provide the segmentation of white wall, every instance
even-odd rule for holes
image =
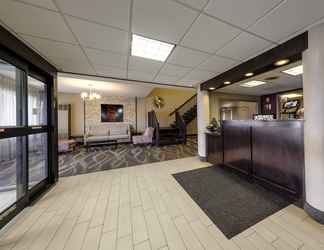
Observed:
[[[87,103],[86,108],[86,124],[100,123],[100,103],[115,104],[124,104],[125,122],[129,123],[135,128],[135,97],[107,97],[103,96],[101,101],[92,101],[91,103]],[[71,135],[83,135],[83,126],[84,120],[83,101],[79,94],[58,93],[58,104],[71,104]],[[145,128],[146,124],[146,116],[147,116],[144,98],[138,98],[138,106],[137,104],[138,113],[137,117],[138,129],[139,132],[143,132]]]
[[[198,135],[198,154],[201,159],[204,159],[206,156],[206,135],[205,137],[206,128],[208,125],[210,121],[210,110],[209,95],[208,91],[202,91],[200,90],[200,86],[198,86],[197,93],[197,115]]]
[[[305,140],[305,173],[306,199],[307,203],[314,208],[324,213],[324,115],[323,111],[324,103],[324,26],[323,24],[310,30],[309,33],[308,49],[303,54],[303,70],[304,68],[303,80],[305,119],[305,132],[304,136]]]

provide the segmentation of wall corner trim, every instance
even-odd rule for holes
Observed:
[[[315,208],[309,204],[310,203],[305,202],[304,209],[310,216],[311,217],[315,220],[321,224],[324,224],[324,211],[321,211]]]
[[[203,156],[201,156],[199,155],[198,157],[200,161],[205,162],[207,162],[207,157]]]

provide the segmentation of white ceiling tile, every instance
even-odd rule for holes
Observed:
[[[33,48],[34,48],[51,60],[54,61],[55,58],[63,58],[76,61],[77,62],[87,62],[87,60],[83,52],[79,46],[60,42],[53,41],[45,39],[37,38],[25,35],[21,35],[24,40],[31,44]]]
[[[210,79],[215,76],[215,73],[207,71],[195,69],[195,70],[192,71],[183,78],[182,77],[181,81],[194,81],[196,83],[205,81],[209,79]]]
[[[97,75],[108,77],[125,78],[126,78],[127,74],[126,73],[126,69],[119,68],[115,67],[110,67],[99,65],[94,65],[94,67],[96,71]]]
[[[128,68],[131,70],[137,70],[140,72],[144,72],[155,75],[159,70],[162,67],[163,63],[158,61],[151,60],[133,56],[130,56],[129,59],[129,64]]]
[[[200,69],[205,70],[216,73],[220,73],[223,72],[237,64],[238,62],[233,60],[221,57],[214,55],[216,56],[212,56],[203,63],[197,67]]]
[[[182,86],[193,86],[199,83],[201,81],[193,80],[188,80],[184,79],[186,80],[178,80],[176,83],[177,85]]]
[[[265,48],[269,47],[274,44],[267,41],[257,37],[244,32],[245,33],[242,33],[236,38],[229,43],[223,48],[216,53],[219,55],[223,55],[221,56],[229,57],[234,59],[243,61],[253,56],[257,56],[259,52],[263,51]]]
[[[301,0],[290,0],[283,3],[280,7],[275,9],[257,22],[256,24],[252,26],[249,30],[269,39],[273,41],[281,42],[300,30],[312,24],[318,20],[324,17],[324,0],[313,0],[309,1]]]
[[[63,13],[65,13],[92,21],[117,27],[128,30],[129,24],[130,0],[90,0],[56,0],[59,6]]]
[[[208,1],[209,0],[179,0],[179,2],[181,2],[185,4],[190,5],[192,7],[196,8],[200,10],[205,6]]]
[[[80,42],[83,46],[88,47],[112,51],[126,54],[128,50],[128,33],[124,31],[92,23],[86,21],[71,17],[66,17],[74,33],[78,38]]]
[[[246,0],[242,1],[232,0],[210,0],[208,4],[205,9],[205,12],[211,15],[238,26],[243,28],[247,28],[250,25],[254,23],[257,19],[261,17],[283,0]]]
[[[128,70],[128,79],[133,80],[148,81],[152,82],[155,76],[155,74],[153,73],[144,72],[136,70]]]
[[[201,63],[208,57],[209,57],[209,54],[197,51],[179,46],[177,46],[169,57],[168,59],[168,63],[170,63],[179,65],[187,67],[195,67]]]
[[[171,76],[159,73],[159,75],[153,80],[156,82],[167,84],[175,84],[179,78],[180,77],[175,76]]]
[[[95,72],[89,63],[85,62],[81,62],[73,60],[70,60],[61,58],[57,58],[55,59],[54,59],[56,64],[58,65],[60,69],[66,72],[78,73],[83,74],[88,74],[95,75]]]
[[[279,73],[276,75],[280,77],[279,78],[274,80],[270,80],[269,82],[281,84],[291,85],[296,84],[302,84],[303,81],[302,76],[302,75],[295,76],[291,76],[284,73]]]
[[[57,11],[57,9],[53,2],[51,1],[53,0],[23,0],[23,2],[32,4],[42,7]]]
[[[28,5],[14,1],[5,0],[1,0],[0,17],[2,21],[16,32],[52,39],[60,41],[75,43],[75,41],[72,35],[59,13],[51,11]]]
[[[192,68],[184,67],[176,65],[169,64],[165,64],[162,69],[161,68],[160,74],[165,75],[171,76],[175,76],[179,78],[184,76],[185,75],[190,71],[192,70]]]
[[[133,17],[132,28],[134,33],[149,37],[150,38],[159,40],[167,42],[177,43],[180,39],[185,33],[187,29],[199,13],[171,0],[135,0],[133,8]]]
[[[92,85],[92,88],[102,96],[105,97],[109,97],[114,96],[127,98],[128,97],[145,97],[153,90],[154,86],[146,83],[133,82],[125,80],[103,79],[102,77],[94,76],[88,76],[84,77],[79,75],[69,74],[64,73],[58,75],[58,91],[65,93],[73,93],[79,96],[81,92],[85,91],[89,92],[89,85]]]
[[[211,53],[213,53],[223,46],[237,35],[239,34],[239,30],[231,26],[205,15],[201,15],[196,21],[191,28],[184,38],[182,44],[188,47],[197,49]]]
[[[126,68],[127,66],[127,55],[125,55],[113,52],[105,51],[94,49],[85,48],[86,53],[88,57],[92,63],[93,64],[105,66],[117,67],[122,68]]]

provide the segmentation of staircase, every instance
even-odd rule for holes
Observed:
[[[156,115],[154,111],[148,112],[148,125],[155,128],[154,137],[154,142],[156,146],[169,145],[186,143],[187,130],[186,129],[187,125],[197,117],[197,95],[194,95],[184,103],[168,115],[175,121],[168,127],[160,127]]]
[[[160,127],[154,111],[150,111],[148,114],[148,126],[153,127],[154,129],[154,143],[156,146],[171,145],[177,144],[186,143],[186,132],[185,128],[186,126],[184,122],[178,113],[176,113],[176,117],[175,126],[173,127]]]
[[[171,113],[168,115],[170,116],[174,115],[177,111],[179,113],[183,120],[185,124],[186,125],[187,125],[197,117],[197,95],[194,95],[183,104],[176,109]],[[176,121],[169,125],[174,128],[176,127]]]
[[[197,105],[195,105],[192,107],[183,114],[182,117],[186,125],[187,125],[197,117]],[[172,127],[176,127],[176,123],[175,122],[169,125]]]

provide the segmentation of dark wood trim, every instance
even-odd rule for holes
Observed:
[[[165,84],[153,82],[146,81],[142,81],[130,79],[113,77],[104,76],[88,74],[81,73],[77,73],[66,71],[60,71],[57,73],[61,73],[75,75],[93,77],[106,79],[115,80],[126,81],[139,83],[150,84],[161,86],[167,86],[180,88],[184,88],[195,89],[195,87],[186,86],[182,86],[171,84]]]
[[[230,81],[232,84],[246,79],[245,73],[249,72],[253,72],[255,76],[277,68],[274,64],[277,61],[283,59],[289,59],[291,64],[302,59],[302,52],[308,48],[308,32],[306,32],[293,38],[284,43],[277,46],[233,68],[201,84],[201,90],[209,90],[210,87],[217,89],[224,87],[229,85],[224,85],[224,81]]]
[[[32,64],[37,68],[45,72],[50,75],[55,76],[57,71],[57,70],[53,65],[48,62],[42,57],[22,42],[16,37],[13,35],[6,29],[0,25],[0,46],[2,46],[12,53],[14,57],[19,57],[22,61],[27,61]]]
[[[197,96],[197,94],[195,94],[187,100],[173,111],[168,115],[171,116],[174,114],[186,104],[191,101],[191,100]]]

